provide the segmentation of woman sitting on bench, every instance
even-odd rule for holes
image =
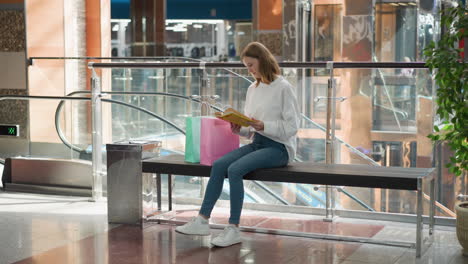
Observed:
[[[229,224],[220,235],[212,239],[211,243],[216,246],[225,247],[242,242],[239,230],[239,225],[244,196],[243,176],[257,169],[280,167],[285,166],[294,159],[296,150],[296,136],[299,125],[299,113],[297,100],[292,85],[280,75],[280,69],[276,60],[269,50],[259,42],[251,42],[243,51],[241,57],[242,61],[256,81],[247,90],[244,114],[250,117],[254,120],[249,127],[244,127],[231,123],[232,132],[249,138],[253,138],[253,142],[229,153],[214,162],[199,215],[184,225],[176,228],[177,232],[190,235],[210,235],[208,220],[215,204],[221,193],[225,175],[229,178],[230,190],[230,213]]]

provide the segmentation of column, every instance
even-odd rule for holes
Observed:
[[[0,32],[2,32],[0,39],[0,95],[27,95],[28,93],[26,82],[26,53],[24,5],[24,0],[0,0]],[[19,125],[20,136],[16,137],[4,136],[0,137],[0,158],[4,158],[19,155],[24,155],[29,153],[29,146],[28,142],[29,134],[28,117],[29,105],[27,101],[11,100],[0,101],[0,124]]]
[[[166,0],[132,0],[130,5],[132,38],[131,50],[132,56],[165,56],[165,30],[166,8]]]
[[[283,33],[282,28],[283,10],[283,4],[282,0],[254,0],[253,3],[253,21],[254,39],[260,42],[270,49],[270,50],[275,56],[280,57],[282,56],[282,47]]]

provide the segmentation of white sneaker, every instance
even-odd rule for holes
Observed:
[[[228,225],[223,231],[223,232],[213,239],[212,238],[211,244],[212,244],[219,247],[225,247],[233,245],[239,243],[241,243],[241,240],[240,231],[238,227],[232,225]]]
[[[181,226],[176,227],[176,229],[175,229],[177,232],[189,235],[210,235],[210,230],[208,220],[207,220],[200,216],[199,216],[192,218],[191,221]]]

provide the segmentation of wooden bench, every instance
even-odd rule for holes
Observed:
[[[417,206],[416,239],[416,243],[411,243],[410,247],[416,247],[416,256],[420,258],[423,243],[423,210],[422,206],[423,202],[423,195],[422,188],[423,180],[430,181],[430,193],[429,239],[432,243],[433,235],[435,203],[434,199],[435,189],[434,179],[435,171],[433,168],[416,168],[382,167],[359,165],[331,164],[323,164],[304,162],[302,163],[293,163],[286,167],[282,168],[266,169],[258,170],[247,175],[243,178],[247,180],[324,185],[376,188],[417,191]],[[183,156],[177,155],[168,156],[150,159],[142,161],[142,172],[147,173],[154,173],[158,175],[157,180],[161,174],[209,177],[211,168],[210,166],[188,163],[184,162]],[[172,208],[172,195],[171,184],[169,184],[168,197],[170,211]],[[352,238],[346,236],[346,240],[352,241]],[[158,189],[158,197],[160,197],[160,186]],[[363,238],[359,238],[358,242],[363,242]],[[372,239],[364,239],[371,243]],[[337,239],[336,235],[329,238]],[[382,244],[389,244],[388,241]]]
[[[361,165],[324,164],[305,162],[301,163],[293,163],[284,168],[264,169],[258,170],[245,176],[244,180],[268,181],[272,182],[293,183],[336,186],[344,186],[376,188],[417,191],[416,237],[416,241],[412,243],[396,241],[385,241],[368,238],[284,231],[242,227],[241,231],[246,231],[295,236],[358,242],[408,247],[416,249],[416,257],[420,257],[423,245],[431,244],[433,240],[435,203],[434,199],[435,189],[435,170],[431,168],[416,168],[378,167]],[[131,199],[142,193],[141,184],[142,175],[152,175],[156,174],[157,196],[158,209],[161,210],[161,174],[189,176],[209,177],[211,166],[183,162],[183,155],[173,155],[141,160],[141,156],[109,152],[108,148],[108,192],[109,222],[112,222],[111,207],[119,207],[120,217],[127,217],[129,209],[122,208],[122,203],[129,204]],[[427,239],[423,240],[423,195],[422,188],[423,180],[430,181],[430,199],[429,232]],[[172,188],[171,177],[168,177],[168,208],[172,211]],[[129,159],[130,156],[135,162],[135,167],[128,162],[121,163],[116,160],[123,159]],[[111,174],[121,174],[117,184],[115,178],[119,177]],[[163,220],[159,219],[158,222],[171,222],[168,220]],[[137,215],[142,219],[142,214],[140,210]],[[131,191],[130,185],[137,186]],[[129,177],[135,170],[139,172]],[[126,182],[122,177],[130,178]],[[138,199],[136,203],[141,203],[142,199]],[[111,206],[111,202],[117,204]]]

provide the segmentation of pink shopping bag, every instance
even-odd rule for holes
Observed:
[[[212,165],[214,161],[218,159],[224,155],[238,148],[240,143],[238,135],[232,133],[229,122],[227,122],[217,118],[206,117],[202,117],[201,123],[200,144],[200,164],[207,165]]]

